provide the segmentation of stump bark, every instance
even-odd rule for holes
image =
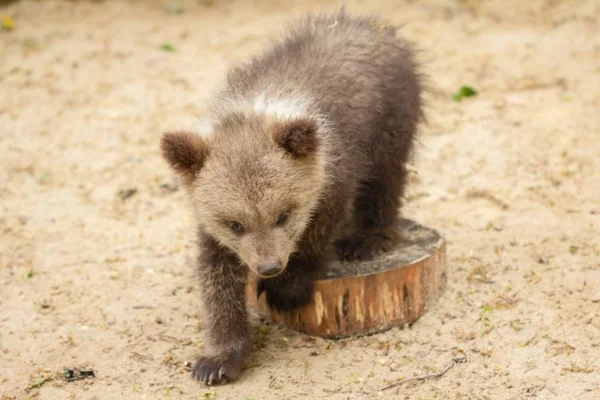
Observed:
[[[270,310],[266,304],[264,294],[257,300],[255,278],[250,278],[247,290],[249,306],[257,311],[260,315],[277,323],[283,323],[294,329],[313,336],[328,338],[340,338],[355,335],[365,335],[380,332],[394,327],[412,323],[425,313],[427,309],[435,303],[444,291],[446,284],[446,252],[444,239],[435,231],[422,226],[410,220],[404,219],[400,221],[402,241],[392,250],[369,261],[342,262],[332,257],[326,268],[314,283],[314,291],[312,300],[308,305],[288,313],[280,313]]]

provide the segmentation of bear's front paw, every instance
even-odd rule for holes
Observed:
[[[200,356],[194,365],[192,373],[194,378],[199,381],[209,385],[218,384],[222,384],[233,380],[239,376],[243,364],[244,352],[240,351],[239,351],[217,356]]]
[[[394,247],[398,239],[397,234],[393,229],[377,229],[373,230],[368,230],[354,236],[344,238],[336,241],[335,246],[337,252],[341,259],[349,261],[359,260],[363,261],[370,260],[379,254],[389,251]]]
[[[257,290],[257,297],[266,291],[266,300],[269,307],[277,311],[282,312],[291,311],[307,304],[311,301],[313,285],[311,277],[297,277],[284,279],[277,278],[263,279],[259,280]]]

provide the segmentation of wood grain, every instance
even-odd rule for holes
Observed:
[[[435,231],[422,226],[410,220],[404,219],[399,222],[403,240],[396,248],[370,261],[354,262],[342,262],[332,258],[327,267],[315,282],[313,298],[310,304],[289,313],[279,313],[268,309],[263,295],[257,300],[256,295],[256,281],[251,277],[247,290],[249,306],[257,310],[259,314],[277,323],[284,323],[292,328],[310,335],[328,338],[340,338],[355,335],[371,334],[414,322],[431,306],[435,304],[445,289],[446,283],[446,251],[444,239]]]

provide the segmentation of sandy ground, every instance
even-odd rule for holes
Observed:
[[[255,51],[293,14],[337,6],[332,2],[204,1],[182,1],[183,12],[171,14],[165,8],[166,2],[140,1],[81,2],[25,1],[0,7],[0,15],[13,15],[14,30],[0,32],[0,388],[2,399],[368,399],[600,399],[600,1],[414,1],[348,2],[350,11],[377,11],[396,23],[404,23],[403,35],[419,43],[434,91],[428,96],[429,125],[423,127],[413,179],[404,214],[441,231],[448,239],[449,278],[447,291],[436,307],[411,327],[369,337],[335,342],[311,340],[283,327],[256,328],[255,348],[240,379],[229,386],[206,388],[192,380],[186,367],[202,350],[199,298],[192,267],[191,222],[183,191],[164,188],[171,174],[157,151],[161,132],[184,127],[204,111],[205,99],[222,83],[226,68]],[[438,379],[414,382],[381,393],[379,389],[388,383],[441,370],[461,350],[469,359]],[[63,368],[93,368],[96,378],[73,382],[62,379]],[[450,97],[464,83],[478,89],[478,96],[456,103]]]

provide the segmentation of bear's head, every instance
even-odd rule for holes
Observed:
[[[283,272],[303,233],[309,223],[314,210],[321,198],[326,180],[326,154],[322,127],[317,119],[306,117],[288,119],[284,121],[261,115],[232,114],[211,126],[207,134],[181,132],[164,134],[161,143],[163,156],[180,176],[184,185],[188,189],[198,221],[204,231],[237,254],[240,260],[261,277],[273,277]]]

